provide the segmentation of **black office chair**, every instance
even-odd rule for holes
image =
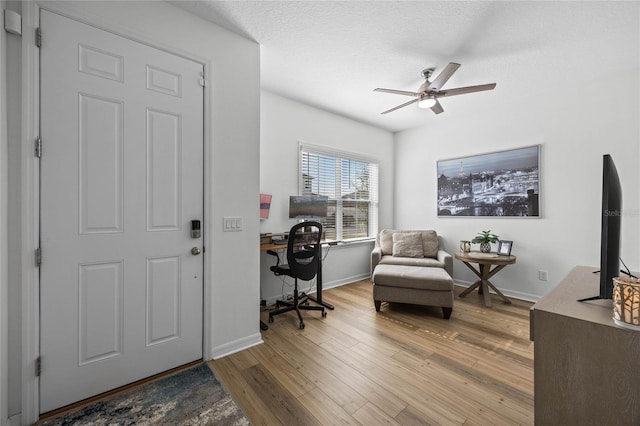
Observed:
[[[273,323],[273,316],[295,310],[300,320],[299,328],[304,330],[305,326],[300,310],[316,310],[322,312],[322,317],[326,317],[326,312],[324,306],[309,306],[306,295],[301,297],[298,288],[298,279],[309,281],[316,276],[320,267],[322,249],[320,242],[322,234],[322,224],[312,221],[306,221],[293,226],[289,233],[287,251],[287,260],[288,266],[280,266],[280,258],[277,252],[268,249],[267,253],[277,257],[277,264],[269,268],[278,276],[285,275],[294,278],[293,302],[281,301],[276,301],[276,310],[270,312],[268,321]],[[277,309],[284,305],[284,308]]]

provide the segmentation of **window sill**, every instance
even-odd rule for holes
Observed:
[[[369,237],[365,238],[353,239],[348,240],[338,241],[333,241],[322,244],[324,245],[328,245],[332,247],[344,247],[365,244],[369,244],[375,241],[375,237]]]

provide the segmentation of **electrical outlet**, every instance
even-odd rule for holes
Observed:
[[[538,273],[540,282],[541,281],[547,281],[548,279],[548,272],[545,270],[539,270]]]

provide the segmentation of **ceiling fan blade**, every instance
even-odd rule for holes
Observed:
[[[440,98],[441,97],[446,97],[463,94],[476,92],[490,90],[494,89],[496,86],[495,82],[491,84],[488,84],[472,86],[457,88],[449,89],[437,92],[436,96]]]
[[[439,91],[449,79],[457,70],[461,65],[457,63],[449,63],[437,77],[431,83],[426,90]]]
[[[379,88],[375,88],[374,91],[390,93],[395,94],[397,94],[409,96],[420,96],[420,93],[414,92],[404,91],[391,89]]]
[[[431,109],[435,114],[439,114],[443,112],[444,111],[441,105],[437,99],[434,101],[436,102],[431,108]]]
[[[380,114],[386,114],[388,113],[396,110],[409,105],[413,103],[417,102],[421,99],[420,98],[416,98],[407,102],[390,109],[383,112]]]

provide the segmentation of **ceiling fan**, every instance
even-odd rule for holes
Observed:
[[[422,71],[422,76],[426,79],[417,92],[380,88],[373,89],[376,91],[415,97],[416,98],[381,113],[385,114],[417,102],[419,107],[424,108],[430,108],[435,114],[439,114],[443,112],[443,108],[439,102],[438,98],[495,89],[496,83],[441,90],[442,87],[460,66],[458,63],[449,63],[437,77],[431,83],[429,80],[435,68],[428,68]]]

